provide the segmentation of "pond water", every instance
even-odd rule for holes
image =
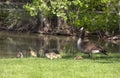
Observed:
[[[31,48],[35,51],[40,53],[40,56],[43,56],[43,52],[41,50],[42,48],[51,49],[57,49],[61,52],[65,53],[66,55],[68,54],[73,55],[78,52],[81,52],[79,51],[78,51],[76,43],[78,38],[76,37],[66,36],[68,37],[64,36],[56,36],[48,35],[32,34],[28,34],[24,33],[26,34],[21,33],[5,32],[1,31],[0,34],[0,58],[15,58],[17,54],[19,51],[23,52],[25,58],[30,57],[29,48]],[[95,39],[90,39],[93,41],[98,44],[102,45],[104,47],[108,50],[108,52],[116,53],[120,53],[120,44],[116,44],[109,42],[105,42],[101,40]]]

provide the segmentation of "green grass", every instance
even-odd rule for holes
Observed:
[[[91,58],[85,58],[82,60],[74,60],[73,57],[69,58],[66,57],[66,58],[50,60],[46,58],[24,58],[20,59],[14,58],[5,59],[0,59],[0,78],[119,78],[120,76],[120,54],[111,54],[108,56],[97,56],[97,55],[90,59]]]

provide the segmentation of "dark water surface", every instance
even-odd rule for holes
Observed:
[[[17,53],[20,51],[23,52],[25,58],[26,57],[30,57],[30,54],[28,49],[31,48],[35,51],[39,52],[41,57],[42,55],[43,57],[43,52],[41,50],[42,48],[53,49],[55,49],[53,48],[59,49],[60,52],[64,52],[64,53],[73,55],[78,52],[79,52],[77,48],[77,44],[76,46],[77,40],[78,38],[77,37],[73,37],[59,36],[46,35],[34,34],[28,34],[18,33],[6,32],[2,32],[1,30],[0,35],[0,58],[15,58]],[[90,39],[94,42],[101,45],[107,49],[109,53],[110,52],[115,53],[120,53],[120,45],[119,43],[117,44],[109,42],[105,42],[101,40],[95,39]]]

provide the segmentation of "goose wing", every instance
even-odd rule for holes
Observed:
[[[102,47],[92,42],[86,42],[86,41],[82,43],[84,44],[83,47],[85,50],[85,52],[96,52],[96,53],[101,51],[104,50]]]

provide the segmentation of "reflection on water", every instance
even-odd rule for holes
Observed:
[[[18,33],[14,34],[16,33],[4,32],[0,32],[0,58],[12,58],[16,57],[16,55],[19,51],[23,52],[23,53],[25,57],[29,57],[30,56],[29,49],[30,48],[31,48],[35,51],[40,53],[40,56],[43,56],[43,52],[41,52],[41,49],[44,48],[48,49],[52,49],[56,48],[57,49],[61,52],[65,52],[64,53],[73,55],[77,52],[79,52],[76,45],[76,42],[78,38],[77,37],[73,37],[57,36],[46,35],[32,34],[24,34]],[[120,52],[120,45],[118,45],[110,43],[106,43],[101,41],[101,42],[99,41],[95,41],[102,45],[106,48],[111,52]]]

